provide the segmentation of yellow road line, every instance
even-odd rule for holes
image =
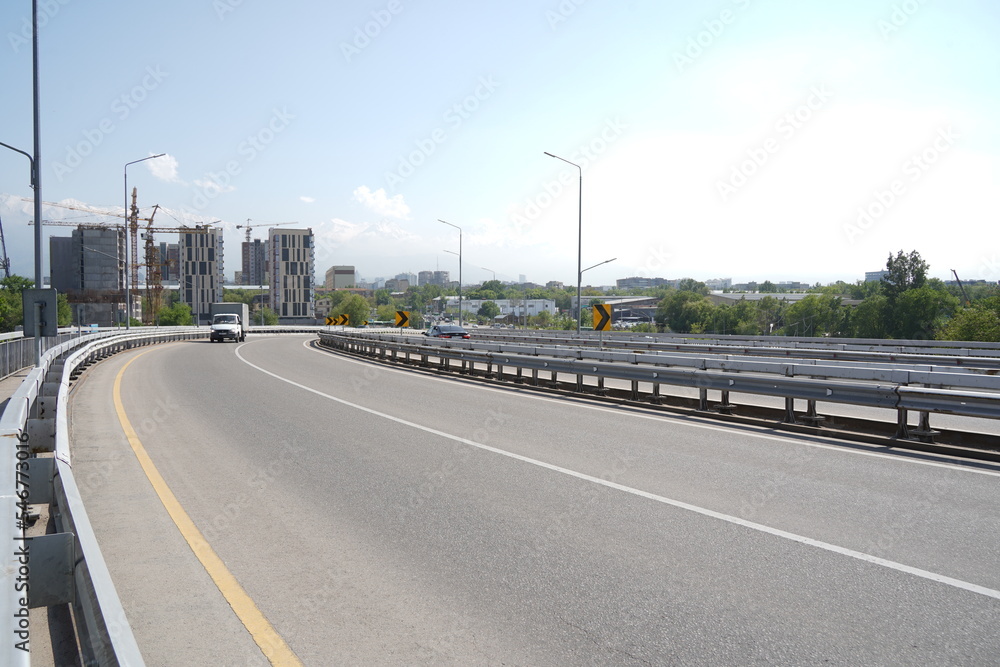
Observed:
[[[127,368],[137,359],[151,350],[138,355],[125,364],[115,378],[113,393],[115,408],[120,422],[131,447],[146,475],[168,513],[194,553],[256,643],[272,665],[290,666],[303,664],[266,618],[198,529],[172,492],[150,458],[127,417],[121,398],[121,380]]]

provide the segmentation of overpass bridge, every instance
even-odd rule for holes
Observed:
[[[774,423],[724,423],[693,412],[666,412],[651,404],[605,402],[595,391],[543,393],[530,387],[530,374],[494,368],[487,383],[482,363],[466,362],[464,374],[443,375],[441,358],[474,351],[427,346],[428,366],[406,367],[400,355],[350,354],[323,346],[315,334],[253,335],[242,345],[210,345],[205,337],[126,348],[91,365],[68,386],[66,424],[72,470],[124,616],[112,618],[110,635],[130,634],[142,661],[152,664],[654,664],[895,663],[991,663],[1000,652],[1000,557],[996,548],[1000,465],[774,428]],[[54,617],[51,609],[32,609],[31,664],[49,664],[34,619]],[[996,437],[995,421],[976,418],[974,429]],[[950,429],[964,417],[933,416]]]

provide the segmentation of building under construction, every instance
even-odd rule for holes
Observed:
[[[50,237],[50,284],[61,293],[65,293],[73,309],[76,322],[80,324],[95,324],[99,326],[113,326],[125,323],[125,261],[126,235],[123,227],[90,226],[81,225],[68,237]],[[131,314],[134,318],[138,313],[139,297],[133,293],[133,306]]]

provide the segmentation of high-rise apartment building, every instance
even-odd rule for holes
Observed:
[[[272,308],[279,318],[289,320],[311,320],[315,319],[314,308],[315,283],[314,278],[314,236],[311,228],[297,230],[272,228],[269,233],[270,291]]]
[[[324,286],[327,289],[337,289],[355,287],[357,286],[356,274],[356,270],[354,266],[332,266],[326,272]]]
[[[249,242],[242,242],[242,267],[240,283],[246,285],[263,285],[268,283],[268,240],[254,239]]]
[[[209,317],[209,305],[222,300],[223,278],[223,238],[221,230],[206,225],[194,227],[202,232],[180,232],[178,246],[181,268],[179,279],[179,285],[182,301],[190,306],[197,322],[206,321]]]

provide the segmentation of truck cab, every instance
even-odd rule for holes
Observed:
[[[211,342],[223,341],[231,338],[235,342],[241,342],[245,340],[245,333],[244,326],[239,315],[231,313],[221,313],[213,316],[210,337]]]

